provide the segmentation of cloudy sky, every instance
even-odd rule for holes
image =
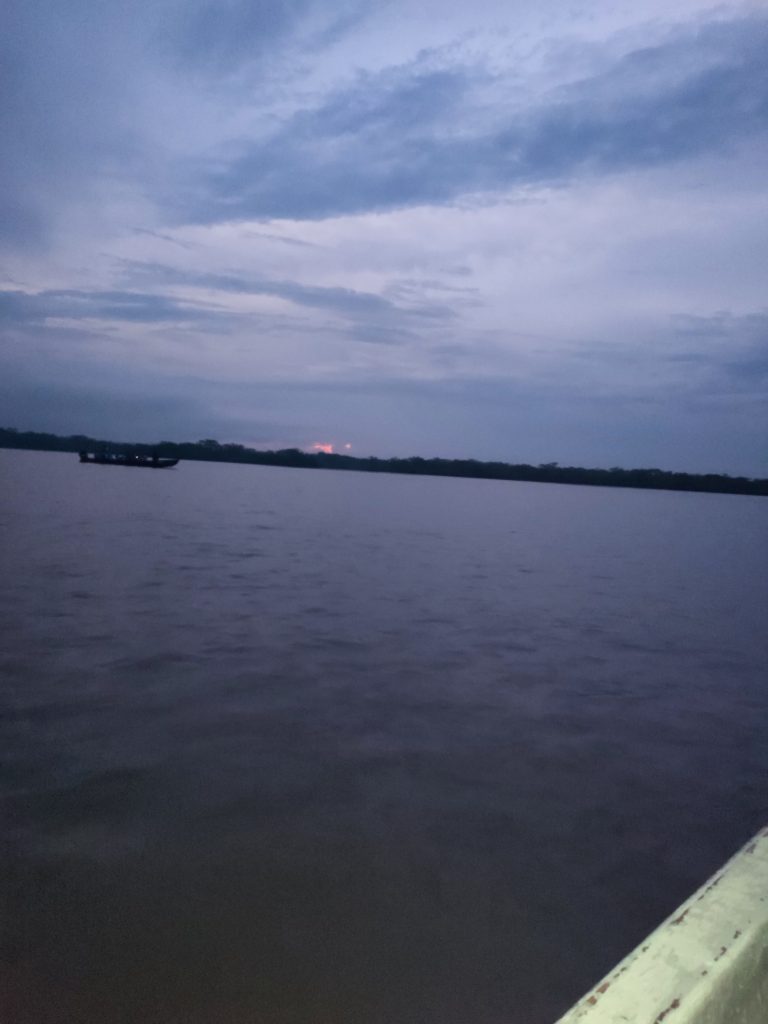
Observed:
[[[768,198],[768,8],[765,3],[640,0],[473,0],[131,0],[12,0],[3,13],[0,184],[0,425],[132,440],[215,438],[266,447],[351,444],[353,454],[445,456],[602,466],[623,465],[768,475]]]

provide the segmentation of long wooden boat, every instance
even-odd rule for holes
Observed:
[[[81,463],[104,465],[136,467],[159,469],[171,468],[177,465],[179,459],[161,458],[155,455],[150,456],[106,453],[98,454],[90,454],[86,452],[79,452],[79,459]]]

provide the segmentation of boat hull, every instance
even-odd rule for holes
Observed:
[[[764,899],[768,888],[768,828],[764,829],[697,891],[563,1017],[556,1024],[659,1024],[669,1016],[669,1024],[764,1024],[768,1017],[768,902]]]
[[[159,469],[167,469],[176,466],[179,460],[177,459],[123,455],[112,456],[90,455],[86,453],[80,453],[80,462],[86,464],[131,467]]]

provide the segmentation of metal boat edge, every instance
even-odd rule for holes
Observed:
[[[555,1024],[744,1024],[766,1024],[768,1020],[768,828],[762,830]]]

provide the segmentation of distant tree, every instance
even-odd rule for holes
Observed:
[[[179,443],[164,440],[156,444],[132,444],[94,439],[80,434],[63,437],[47,433],[23,431],[13,428],[0,428],[0,447],[19,449],[74,452],[108,450],[121,453],[156,454],[190,460],[237,462],[277,466],[466,477],[556,483],[662,489],[760,495],[768,495],[768,480],[729,476],[722,474],[692,474],[669,472],[654,468],[626,470],[616,466],[608,470],[561,466],[555,462],[540,464],[536,467],[529,465],[419,457],[383,459],[372,456],[365,458],[346,455],[305,452],[295,447],[276,451],[261,451],[230,443],[222,445],[214,439]]]

